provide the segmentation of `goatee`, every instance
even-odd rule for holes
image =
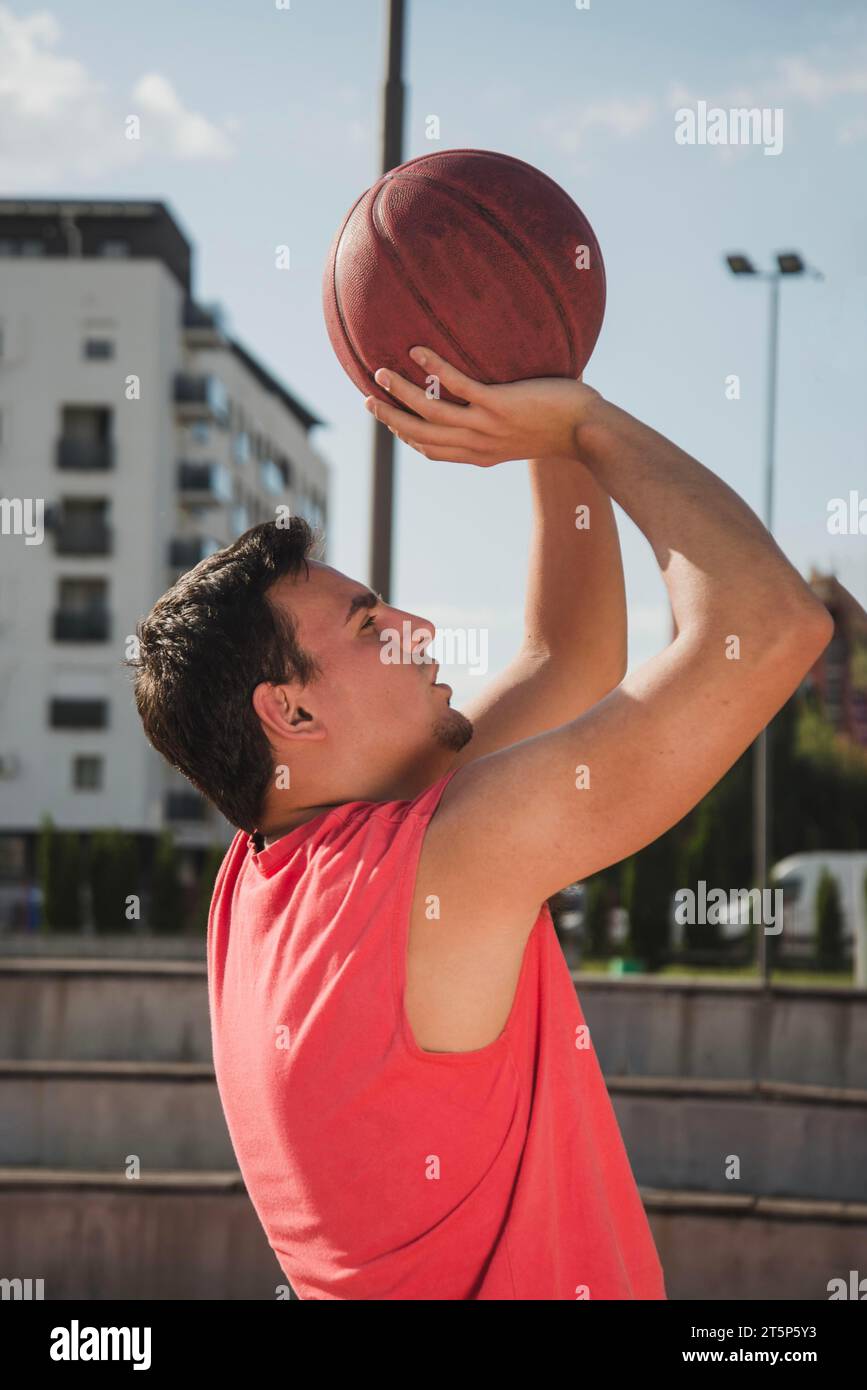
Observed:
[[[455,752],[460,751],[472,738],[474,731],[474,727],[471,721],[458,710],[450,709],[443,716],[436,721],[433,732],[436,740],[441,746]]]

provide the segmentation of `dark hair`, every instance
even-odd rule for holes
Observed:
[[[133,694],[149,742],[220,810],[230,823],[250,833],[257,828],[274,768],[273,752],[250,700],[255,687],[263,681],[277,684],[295,678],[306,684],[320,673],[315,660],[298,645],[293,619],[270,602],[266,591],[283,576],[309,572],[308,556],[317,538],[306,521],[294,515],[284,527],[273,521],[251,527],[230,546],[206,558],[179,578],[137,625],[138,659],[123,663],[136,669]]]

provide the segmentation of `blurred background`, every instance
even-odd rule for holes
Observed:
[[[369,580],[373,425],[326,338],[320,288],[328,246],[350,205],[383,171],[383,95],[390,6],[377,0],[154,2],[120,12],[104,0],[38,5],[0,4],[0,1059],[0,1277],[44,1277],[46,1298],[272,1298],[281,1278],[238,1176],[212,1077],[203,943],[214,876],[234,830],[145,743],[123,664],[136,623],[178,575],[284,504],[322,528],[325,559],[350,575]],[[551,904],[675,1298],[828,1298],[828,1282],[867,1264],[867,400],[867,191],[867,17],[861,4],[778,0],[697,7],[687,1],[406,2],[398,161],[454,146],[504,151],[538,166],[564,187],[587,214],[602,245],[608,280],[607,316],[585,379],[713,468],[760,514],[835,618],[835,638],[768,731],[765,796],[751,749],[687,818],[637,856],[561,893]],[[482,636],[489,660],[441,662],[457,707],[511,658],[520,641],[530,514],[525,464],[484,471],[430,461],[397,445],[391,598],[446,630]],[[649,546],[620,510],[633,667],[670,640],[669,602]],[[682,112],[748,109],[773,117],[775,140],[680,143]],[[765,934],[746,894],[767,883],[780,891],[781,930]],[[718,920],[682,921],[679,893],[723,892]]]

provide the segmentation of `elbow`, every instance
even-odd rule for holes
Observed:
[[[625,652],[621,659],[612,669],[613,678],[610,683],[609,690],[616,689],[623,681],[627,675],[628,667],[628,661]]]
[[[797,652],[805,670],[809,670],[824,652],[834,635],[835,623],[829,611],[822,602],[812,597],[800,602],[777,618],[777,628],[787,645]]]
[[[620,660],[613,662],[603,670],[599,672],[598,691],[594,704],[602,699],[620,686],[627,674],[628,664],[625,653]]]

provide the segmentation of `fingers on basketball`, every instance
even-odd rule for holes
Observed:
[[[420,349],[424,354],[424,362],[420,363],[428,378],[432,376],[453,395],[472,403],[481,403],[489,388],[466,375],[441,356],[425,346]]]

